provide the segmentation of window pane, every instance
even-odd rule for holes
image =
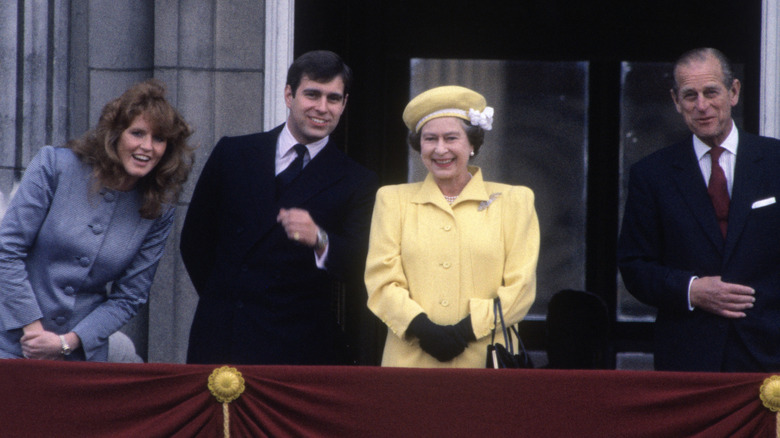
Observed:
[[[484,95],[489,105],[495,108],[494,129],[486,134],[485,144],[472,162],[483,169],[485,180],[528,186],[534,191],[541,230],[541,248],[538,269],[537,299],[529,314],[529,319],[542,319],[546,316],[547,304],[554,293],[565,288],[584,289],[587,140],[588,62],[528,62],[485,60],[450,60],[412,59],[410,97],[437,86],[457,84],[471,88]],[[421,181],[427,175],[418,153],[410,150],[409,159],[409,181]]]

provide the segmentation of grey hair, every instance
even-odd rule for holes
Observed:
[[[673,89],[676,95],[679,90],[679,86],[677,82],[677,72],[679,67],[689,64],[694,61],[703,62],[707,60],[710,56],[718,60],[720,64],[723,77],[723,84],[727,89],[731,87],[735,79],[731,62],[720,50],[713,48],[705,47],[690,50],[686,52],[678,58],[674,65],[673,72]]]

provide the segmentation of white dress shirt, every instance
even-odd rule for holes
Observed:
[[[737,155],[738,141],[738,131],[735,124],[732,119],[732,128],[730,133],[721,145],[725,150],[719,158],[718,162],[725,174],[729,196],[731,197],[734,178],[734,172]],[[694,148],[704,180],[706,185],[708,185],[712,167],[710,155],[707,153],[712,149],[694,134],[693,139]],[[688,304],[689,310],[693,310],[690,299],[691,286],[694,280],[700,278],[695,276],[690,278],[688,289]]]
[[[294,137],[286,124],[283,129],[278,138],[275,159],[275,174],[277,175],[287,168],[297,156],[292,146],[300,143]],[[309,153],[304,157],[303,166],[305,167],[326,145],[330,137],[326,137],[313,143],[305,145]]]
[[[725,150],[719,158],[718,162],[723,169],[726,177],[729,195],[731,196],[734,177],[734,172],[737,155],[738,141],[738,130],[732,120],[732,128],[730,133],[721,145]],[[693,140],[694,149],[697,156],[705,183],[708,185],[711,172],[711,159],[709,153],[710,147],[704,143],[701,139],[694,135]]]

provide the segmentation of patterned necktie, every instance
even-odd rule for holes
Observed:
[[[276,176],[277,189],[277,193],[279,193],[285,189],[300,173],[303,167],[303,161],[307,148],[301,144],[295,144],[293,147],[297,155],[290,165]]]
[[[710,152],[711,160],[711,173],[708,185],[708,193],[712,201],[715,211],[717,220],[724,238],[726,237],[728,221],[729,203],[730,202],[725,174],[723,169],[718,162],[719,158],[725,149],[719,146],[711,148]]]

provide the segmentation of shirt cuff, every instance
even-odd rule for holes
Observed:
[[[688,289],[687,294],[687,296],[688,310],[693,312],[694,308],[691,304],[691,300],[690,296],[691,292],[691,288],[693,281],[699,278],[698,276],[693,276],[689,281]]]
[[[314,252],[316,265],[318,268],[322,270],[326,270],[326,268],[325,264],[327,260],[327,257],[329,249],[329,245],[327,246],[326,246],[322,254],[322,256],[318,256],[316,249]]]

